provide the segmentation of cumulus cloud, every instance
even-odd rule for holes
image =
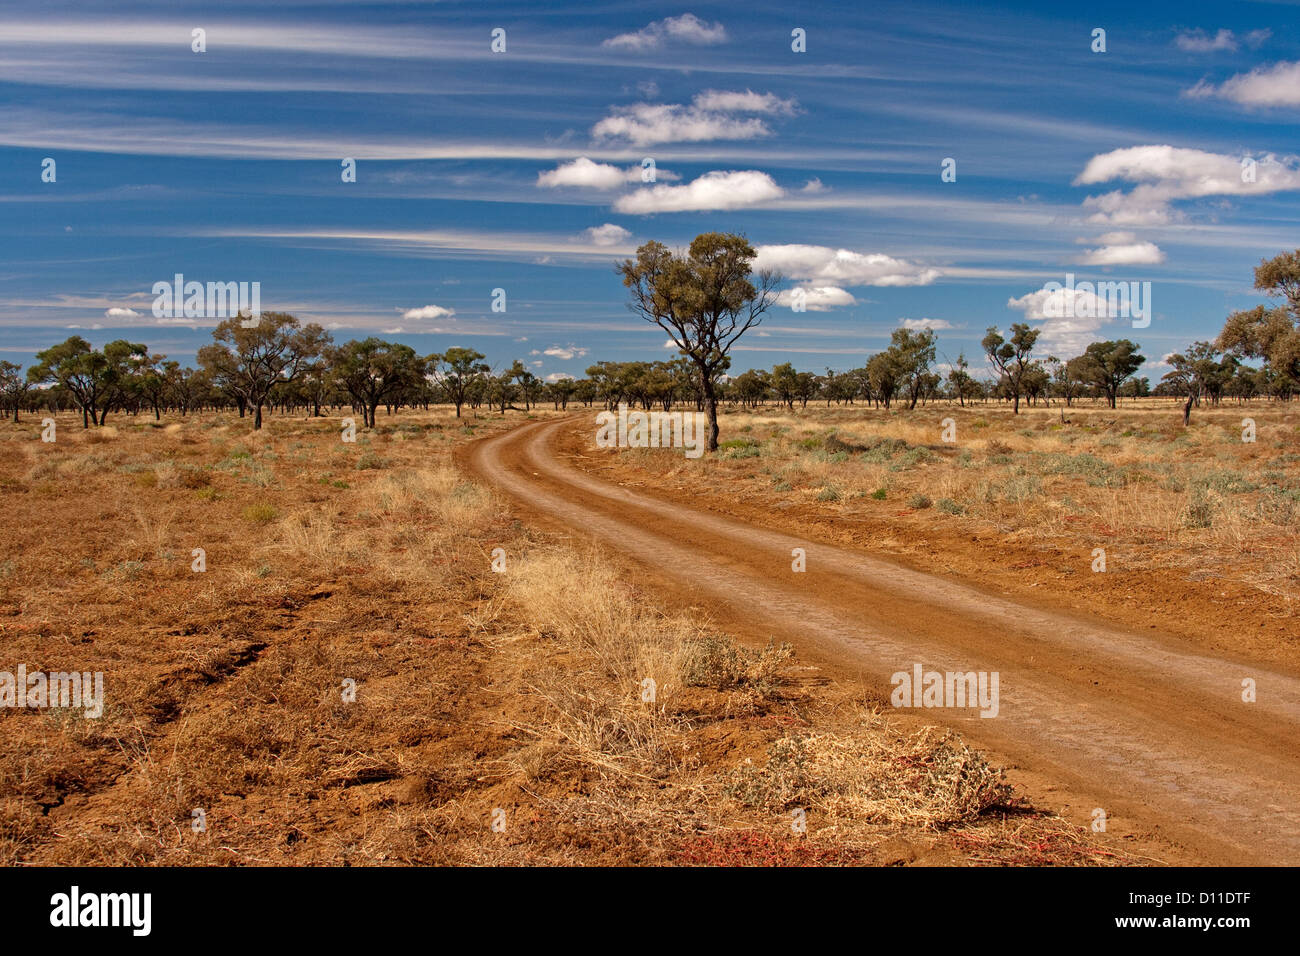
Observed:
[[[1100,244],[1095,248],[1085,250],[1081,263],[1091,265],[1122,265],[1159,264],[1165,261],[1165,254],[1155,243],[1138,239],[1133,233],[1123,232],[1111,232],[1098,237],[1093,241]],[[1090,240],[1080,239],[1079,243],[1085,243]]]
[[[1251,47],[1256,47],[1271,37],[1271,29],[1262,29],[1251,31],[1239,37],[1230,29],[1220,29],[1212,36],[1200,29],[1180,31],[1174,40],[1178,48],[1188,52],[1237,51],[1242,43]]]
[[[1300,61],[1284,61],[1270,65],[1258,67],[1245,74],[1236,74],[1218,86],[1203,80],[1184,92],[1187,96],[1195,98],[1214,97],[1231,101],[1246,106],[1300,106]]]
[[[588,355],[588,349],[571,345],[566,347],[556,346],[552,346],[542,351],[541,354],[563,360],[570,360],[576,357],[580,358]]]
[[[1071,355],[1081,354],[1090,343],[1098,339],[1098,330],[1123,315],[1127,300],[1107,295],[1098,296],[1090,283],[1078,283],[1081,287],[1043,288],[1006,302],[1008,307],[1023,312],[1026,320],[1044,323],[1040,327],[1039,346],[1046,352]]]
[[[435,305],[427,305],[422,307],[414,308],[402,311],[402,318],[409,321],[422,320],[431,320],[453,316],[455,310]]]
[[[574,380],[574,376],[568,373],[562,372],[555,372],[549,374],[545,377],[545,381],[553,383],[565,380]]]
[[[910,330],[931,330],[952,329],[953,327],[947,320],[928,318],[918,318],[916,319],[904,318],[900,320],[900,326]]]
[[[630,214],[650,214],[664,212],[727,210],[750,206],[780,198],[785,193],[768,174],[753,170],[743,171],[712,171],[685,185],[677,186],[659,185],[641,189],[620,197],[614,204],[614,211]]]
[[[111,319],[119,319],[138,318],[140,314],[134,310],[129,308],[111,307],[104,312],[104,317]]]
[[[625,241],[632,235],[630,231],[615,224],[607,223],[600,226],[586,229],[583,234],[586,239],[596,246],[613,246]]]
[[[726,30],[720,22],[709,23],[690,13],[685,13],[677,17],[669,17],[649,24],[641,30],[617,35],[602,42],[604,47],[636,51],[661,49],[668,41],[674,40],[694,45],[715,45],[727,41]]]
[[[801,286],[794,289],[781,290],[775,302],[778,306],[791,307],[801,300],[806,311],[817,312],[825,312],[837,307],[851,306],[857,304],[857,300],[845,289],[834,286]]]
[[[755,268],[773,269],[792,279],[809,282],[819,281],[852,286],[903,286],[928,285],[942,274],[939,270],[878,253],[865,254],[849,250],[813,245],[792,244],[788,245],[764,245],[756,248]]]
[[[598,140],[621,140],[639,146],[676,142],[696,142],[720,139],[744,140],[766,137],[772,132],[765,117],[789,116],[797,110],[796,101],[765,93],[707,90],[695,96],[690,104],[664,104],[638,103],[614,108],[612,112],[593,126],[592,135]]]
[[[611,190],[627,184],[641,181],[642,171],[640,166],[621,168],[614,165],[595,162],[586,157],[580,157],[551,170],[539,173],[537,185],[545,188],[566,187],[582,187],[603,190]],[[674,181],[680,178],[676,173],[656,168],[656,179]]]
[[[1092,157],[1074,181],[1074,185],[1088,185],[1117,180],[1138,183],[1130,192],[1114,191],[1085,199],[1084,207],[1095,210],[1088,221],[1117,225],[1158,225],[1177,220],[1182,216],[1169,205],[1174,200],[1220,195],[1227,196],[1262,195],[1280,191],[1300,189],[1300,171],[1295,160],[1284,161],[1271,154],[1258,158],[1233,156],[1165,145],[1147,145],[1119,149]],[[1253,173],[1246,176],[1244,158],[1254,162]]]

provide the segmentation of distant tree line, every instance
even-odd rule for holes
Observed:
[[[888,408],[931,403],[1009,403],[1017,414],[1022,404],[1103,400],[1113,409],[1121,399],[1152,395],[1182,398],[1185,424],[1196,405],[1262,397],[1287,401],[1300,389],[1300,249],[1263,262],[1255,271],[1255,287],[1282,302],[1231,314],[1215,342],[1199,341],[1168,358],[1171,369],[1155,387],[1136,375],[1145,359],[1128,339],[1093,342],[1074,358],[1034,357],[1039,331],[1017,322],[1007,332],[990,328],[980,344],[994,376],[973,376],[965,354],[937,368],[935,332],[898,328],[885,349],[858,368],[821,374],[796,370],[790,362],[729,376],[729,345],[767,309],[774,277],[766,273],[755,288],[746,278],[753,251],[742,238],[709,233],[695,240],[688,255],[677,257],[651,242],[619,268],[634,294],[633,310],[673,330],[681,357],[670,361],[597,362],[579,379],[540,380],[521,360],[495,370],[477,350],[455,347],[422,357],[408,346],[372,337],[336,345],[325,329],[283,313],[263,313],[255,324],[242,316],[219,323],[212,343],[199,349],[194,369],[122,338],[97,349],[77,334],[39,353],[30,368],[0,360],[0,401],[16,422],[21,411],[77,409],[85,427],[102,426],[113,412],[130,415],[235,410],[262,428],[264,411],[318,416],[347,407],[375,428],[377,412],[449,404],[457,409],[528,410],[544,402],[564,411],[572,404],[613,408],[623,403],[646,410],[684,406],[707,412],[719,403],[752,408],[771,403],[791,408],[814,401]]]

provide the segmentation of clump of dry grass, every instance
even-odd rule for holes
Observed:
[[[908,735],[892,730],[876,712],[866,712],[860,724],[846,733],[797,733],[782,737],[771,746],[765,766],[739,768],[727,790],[743,803],[776,811],[798,806],[822,811],[835,822],[859,821],[936,828],[974,820],[989,809],[1007,804],[1012,794],[1001,770],[990,766],[984,757],[951,733],[930,728]]]

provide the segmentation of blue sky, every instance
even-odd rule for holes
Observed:
[[[520,357],[542,377],[581,373],[592,361],[672,358],[663,333],[630,315],[613,264],[650,238],[681,247],[702,230],[741,231],[807,300],[804,313],[782,304],[734,352],[733,371],[785,361],[816,371],[860,366],[903,323],[936,327],[941,358],[977,357],[985,327],[1028,319],[1043,329],[1042,350],[1068,358],[1093,339],[1129,337],[1141,342],[1154,380],[1167,353],[1216,334],[1228,312],[1259,303],[1250,275],[1260,259],[1300,245],[1300,7],[1293,3],[831,4],[188,3],[63,4],[0,5],[0,357],[27,365],[35,351],[77,332],[97,344],[124,336],[188,363],[217,320],[154,319],[152,285],[182,272],[188,281],[260,281],[263,306],[331,327],[337,340],[377,333],[427,352],[474,346],[498,366]],[[1044,284],[1067,279],[1151,282],[1151,327],[1134,330],[1126,317],[1043,318]],[[357,160],[357,182],[342,182],[342,159]],[[491,311],[494,288],[506,289],[506,312]],[[56,182],[41,182],[44,158],[55,159]],[[642,159],[655,160],[656,182],[642,182]],[[792,51],[793,29],[806,31],[806,53]],[[956,160],[956,181],[941,181],[944,159]],[[494,29],[505,30],[505,53],[490,49]],[[1094,29],[1105,29],[1105,53],[1092,52]],[[206,52],[193,52],[193,29],[205,30]]]

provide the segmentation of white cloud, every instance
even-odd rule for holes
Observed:
[[[947,320],[928,318],[911,319],[905,318],[900,320],[900,326],[907,329],[914,330],[931,329],[929,330],[952,329],[953,327]]]
[[[141,314],[130,308],[111,307],[104,312],[104,318],[115,319],[138,318]]]
[[[1173,200],[1221,195],[1262,195],[1279,191],[1300,189],[1300,168],[1269,153],[1261,158],[1232,156],[1166,145],[1148,145],[1119,149],[1092,157],[1074,181],[1074,185],[1090,185],[1119,179],[1138,184],[1129,192],[1115,191],[1085,199],[1084,207],[1095,210],[1088,221],[1117,225],[1159,225],[1179,219],[1182,215],[1168,205]],[[1246,157],[1255,162],[1253,177],[1246,177],[1243,162]]]
[[[939,270],[878,253],[866,254],[823,246],[793,244],[758,246],[756,252],[755,269],[771,268],[790,278],[803,281],[826,281],[852,286],[903,286],[928,285],[942,274]]]
[[[614,204],[614,211],[630,214],[650,214],[664,212],[727,210],[750,206],[780,198],[785,193],[768,174],[754,170],[742,171],[711,171],[684,186],[657,185],[641,189],[620,197]]]
[[[1124,265],[1159,264],[1165,262],[1165,254],[1155,243],[1139,239],[1131,232],[1110,232],[1091,240],[1099,244],[1096,248],[1085,250],[1081,263],[1091,265]],[[1078,239],[1079,244],[1086,243],[1090,240]]]
[[[611,114],[595,124],[590,132],[598,140],[622,140],[638,146],[677,142],[696,142],[720,139],[748,140],[772,135],[765,117],[788,116],[796,111],[796,101],[783,99],[768,93],[707,90],[697,95],[689,105],[639,103],[614,108]]]
[[[547,348],[541,354],[563,360],[570,360],[576,357],[579,358],[586,356],[589,350],[584,348],[571,345],[567,347],[553,346]]]
[[[769,115],[792,115],[795,111],[795,101],[791,99],[783,99],[771,93],[757,93],[749,89],[742,91],[706,90],[695,96],[692,101],[695,108],[706,112],[741,113],[753,113]]]
[[[574,380],[574,376],[568,373],[562,372],[555,372],[549,374],[545,377],[545,381],[553,383],[565,380]]]
[[[1232,31],[1227,29],[1221,29],[1212,37],[1207,35],[1203,30],[1198,29],[1180,32],[1175,41],[1176,45],[1182,50],[1190,52],[1207,52],[1223,50],[1234,51],[1239,47]]]
[[[1202,29],[1181,31],[1175,38],[1175,44],[1181,49],[1188,52],[1236,51],[1242,43],[1253,48],[1267,40],[1271,35],[1271,29],[1262,29],[1251,31],[1239,37],[1230,29],[1219,29],[1212,37]]]
[[[404,333],[405,329],[403,327],[397,326],[398,327],[393,327],[381,329],[383,334],[399,334]]]
[[[832,286],[801,286],[797,290],[791,289],[780,291],[776,301],[778,306],[791,307],[797,300],[796,291],[803,291],[803,307],[809,312],[825,312],[833,308],[856,305],[857,301],[852,294],[843,288]]]
[[[694,45],[715,45],[727,41],[726,30],[720,22],[710,24],[690,13],[686,13],[678,17],[671,17],[651,23],[638,31],[616,35],[602,42],[605,47],[637,51],[659,49],[668,40],[677,40]]]
[[[600,226],[586,229],[583,235],[593,244],[599,246],[612,246],[624,242],[632,235],[630,231],[615,224],[607,223]]]
[[[1024,312],[1026,320],[1042,322],[1038,346],[1042,351],[1071,356],[1081,354],[1090,343],[1098,339],[1098,331],[1121,314],[1124,305],[1087,289],[1065,287],[1057,289],[1043,288],[1020,297],[1008,300],[1007,307]]]
[[[1283,61],[1271,65],[1258,67],[1245,74],[1236,74],[1217,87],[1203,80],[1184,93],[1194,98],[1215,97],[1232,101],[1245,106],[1300,106],[1300,61]]]
[[[421,307],[402,311],[402,318],[406,320],[428,320],[449,317],[455,314],[454,310],[435,305],[428,305]]]
[[[811,178],[805,185],[800,192],[812,194],[826,192],[828,189],[819,178]]]
[[[580,157],[551,170],[539,173],[537,183],[538,187],[582,187],[603,190],[611,190],[627,184],[641,181],[642,171],[640,166],[621,168],[614,165],[594,162],[586,157]],[[677,174],[663,169],[655,169],[656,179],[673,181],[680,178]]]

